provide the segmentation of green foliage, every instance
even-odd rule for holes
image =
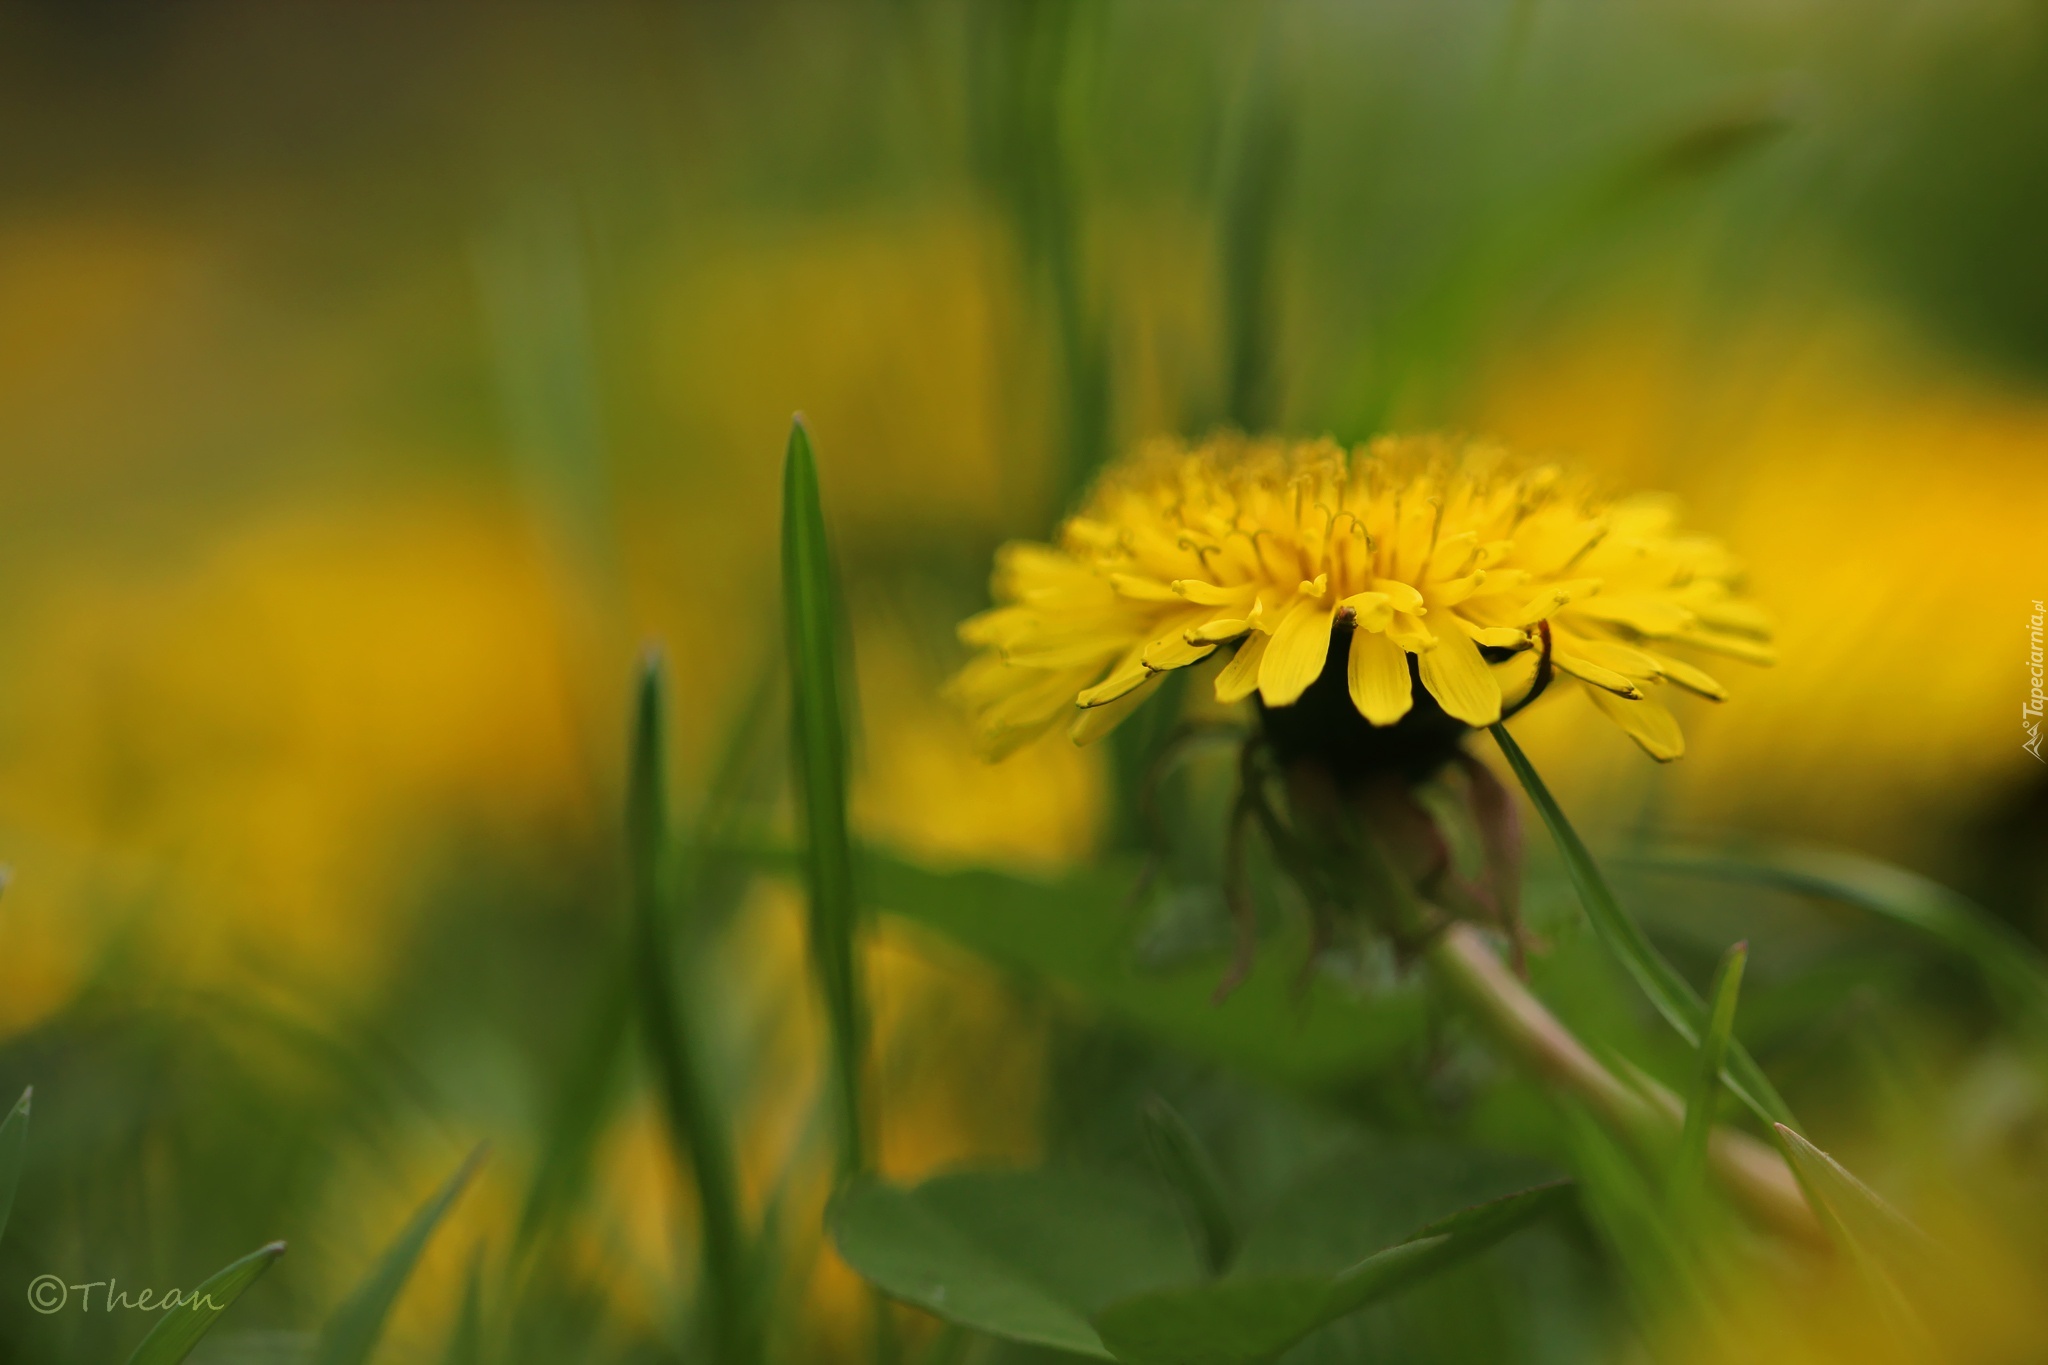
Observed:
[[[847,811],[846,709],[841,686],[840,599],[833,570],[815,463],[807,431],[800,417],[791,426],[784,467],[782,541],[783,605],[792,705],[792,737],[810,913],[811,946],[826,1008],[842,1174],[864,1167],[864,1116],[861,1081],[866,1023],[854,958],[857,910]]]
[[[1732,1035],[1737,1002],[1748,951],[1746,943],[1735,943],[1721,959],[1709,990],[1710,1007],[1708,1025],[1698,1047],[1693,1084],[1687,1096],[1685,1116],[1671,1185],[1679,1201],[1691,1200],[1704,1178],[1710,1133],[1715,1120],[1725,1058]]]
[[[1179,1205],[1204,1269],[1212,1276],[1225,1272],[1234,1256],[1241,1237],[1213,1159],[1188,1122],[1169,1102],[1156,1094],[1148,1097],[1143,1113],[1147,1141],[1156,1166]]]
[[[1558,1182],[1457,1213],[1417,1230],[1412,1236],[1333,1276],[1249,1279],[1138,1296],[1111,1305],[1096,1317],[1096,1327],[1114,1358],[1137,1365],[1250,1365],[1271,1359],[1321,1327],[1450,1268],[1557,1208],[1570,1194],[1570,1184]]]
[[[31,1086],[25,1090],[0,1125],[0,1234],[3,1234],[12,1211],[19,1185],[26,1151],[26,1140],[33,1090]]]
[[[223,1313],[286,1251],[285,1242],[273,1242],[230,1264],[200,1284],[159,1320],[128,1359],[128,1365],[175,1365],[185,1359]]]
[[[1691,1045],[1698,1047],[1708,1027],[1708,1009],[1696,990],[1662,956],[1616,898],[1586,846],[1504,725],[1496,724],[1490,730],[1561,852],[1569,875],[1595,931],[1670,1024]],[[1730,1039],[1723,1079],[1730,1089],[1762,1119],[1792,1125],[1790,1110],[1739,1040]]]
[[[313,1365],[368,1365],[389,1314],[411,1276],[430,1238],[484,1159],[488,1148],[480,1143],[413,1216],[356,1287],[332,1312],[320,1332],[313,1356]]]

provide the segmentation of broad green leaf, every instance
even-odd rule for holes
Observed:
[[[25,1157],[25,1145],[33,1091],[33,1087],[27,1087],[0,1125],[0,1234],[4,1234],[18,1189]]]
[[[1214,992],[1228,965],[1222,956],[1165,970],[1146,970],[1133,958],[1130,896],[1140,874],[1136,863],[1116,862],[1079,869],[1055,881],[984,869],[936,871],[871,848],[862,856],[863,889],[872,905],[935,930],[996,963],[1062,984],[1103,1009],[1189,1051],[1302,1088],[1321,1089],[1343,1083],[1384,1063],[1425,1032],[1425,1002],[1421,981],[1413,975],[1365,994],[1355,993],[1320,973],[1300,982],[1297,971],[1308,946],[1300,937],[1265,944],[1249,978],[1219,1003]]]
[[[1116,1302],[1097,1314],[1093,1323],[1113,1358],[1136,1365],[1247,1365],[1270,1360],[1317,1329],[1379,1301],[1467,1259],[1556,1208],[1569,1197],[1571,1186],[1563,1182],[1526,1191],[1458,1213],[1418,1230],[1408,1238],[1334,1275],[1258,1277],[1139,1295]]]
[[[2048,963],[2031,943],[1974,902],[1925,877],[1869,857],[1845,851],[1778,845],[1723,847],[1671,844],[1625,859],[1633,869],[1760,885],[1851,905],[1920,932],[1970,960],[1987,979],[2003,1006],[2037,1027],[2048,1028]]]
[[[270,1243],[225,1267],[202,1283],[160,1319],[129,1358],[129,1365],[174,1365],[184,1360],[225,1310],[287,1250],[284,1241]]]
[[[828,1224],[841,1257],[884,1292],[961,1326],[1009,1339],[1097,1357],[1108,1357],[1089,1317],[1113,1301],[1163,1286],[1194,1281],[1201,1273],[1172,1204],[1147,1188],[1081,1172],[957,1172],[908,1189],[857,1176],[840,1190],[828,1211]]]
[[[1731,1038],[1738,996],[1747,956],[1747,943],[1736,943],[1721,959],[1711,984],[1708,1026],[1698,1048],[1694,1081],[1688,1096],[1680,1143],[1672,1177],[1672,1188],[1681,1201],[1691,1199],[1703,1180],[1726,1052]]]
[[[1630,973],[1661,1014],[1689,1045],[1699,1046],[1708,1024],[1706,1005],[1694,989],[1653,946],[1637,922],[1622,908],[1590,853],[1520,747],[1501,723],[1489,728],[1510,765],[1544,821],[1565,862],[1567,872],[1597,934]],[[1730,1038],[1723,1079],[1730,1089],[1763,1120],[1793,1125],[1789,1109],[1740,1041]]]
[[[481,1143],[415,1214],[361,1282],[333,1312],[322,1328],[314,1357],[315,1365],[367,1365],[388,1315],[412,1273],[429,1239],[484,1159],[488,1147]]]
[[[792,423],[785,460],[782,549],[785,637],[792,693],[792,749],[795,756],[809,906],[811,948],[824,999],[832,1056],[832,1086],[838,1126],[840,1167],[843,1175],[864,1167],[861,1068],[865,1021],[853,956],[857,909],[847,811],[846,711],[840,680],[838,601],[814,459],[807,431],[800,417]]]
[[[704,1297],[712,1340],[719,1358],[740,1365],[758,1355],[737,1182],[727,1122],[717,1109],[702,1075],[685,1003],[677,998],[668,898],[671,868],[667,794],[664,678],[659,658],[651,655],[643,662],[638,689],[630,762],[627,821],[635,935],[634,976],[647,1055],[655,1074],[678,1166],[692,1174],[698,1199]]]
[[[1229,1265],[1239,1244],[1239,1232],[1212,1158],[1184,1117],[1159,1095],[1149,1097],[1143,1111],[1147,1142],[1160,1173],[1176,1197],[1207,1273],[1219,1276]]]

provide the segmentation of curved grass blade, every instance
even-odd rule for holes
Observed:
[[[793,422],[786,451],[782,537],[783,597],[792,697],[792,732],[810,908],[810,938],[830,1030],[840,1173],[849,1175],[865,1166],[861,1075],[865,1022],[855,967],[856,896],[847,815],[847,764],[844,704],[839,674],[838,594],[831,564],[814,457],[801,416]]]
[[[1926,1327],[1901,1288],[1901,1282],[1914,1283],[1934,1247],[1927,1235],[1829,1155],[1783,1124],[1774,1127],[1788,1160],[1831,1237],[1855,1267],[1877,1311],[1896,1334],[1910,1341],[1928,1359],[1940,1358]]]
[[[1203,1264],[1211,1276],[1220,1275],[1231,1264],[1241,1240],[1216,1168],[1205,1146],[1180,1113],[1161,1096],[1152,1095],[1144,1105],[1143,1116],[1147,1143],[1160,1173],[1176,1196]]]
[[[1785,846],[1725,848],[1674,843],[1625,859],[1632,869],[1759,885],[1848,904],[1922,933],[1971,961],[1989,982],[2002,1005],[2032,1025],[2048,1031],[2048,963],[2030,942],[1971,900],[1928,878],[1873,858],[1841,850]]]
[[[389,1313],[411,1275],[428,1240],[482,1162],[489,1146],[480,1143],[433,1196],[419,1209],[367,1275],[330,1316],[320,1332],[313,1356],[314,1365],[367,1365]]]
[[[1333,1276],[1270,1276],[1139,1295],[1116,1302],[1097,1314],[1093,1323],[1105,1347],[1116,1359],[1134,1365],[1253,1365],[1273,1359],[1316,1329],[1391,1296],[1473,1256],[1563,1204],[1574,1187],[1560,1181],[1465,1210],[1416,1230],[1410,1237]]]
[[[648,1055],[653,1063],[679,1165],[691,1171],[699,1200],[703,1295],[718,1358],[741,1365],[757,1355],[737,1179],[728,1131],[701,1073],[682,1002],[676,998],[673,973],[676,958],[670,932],[668,897],[670,848],[666,785],[663,671],[658,655],[643,660],[636,702],[627,809],[635,936],[636,985]]]
[[[0,1126],[0,1236],[4,1233],[18,1189],[25,1156],[25,1145],[33,1091],[32,1086],[25,1089]]]
[[[473,1255],[466,1279],[461,1310],[451,1335],[444,1365],[482,1365],[483,1314],[482,1309],[483,1250],[480,1246]]]
[[[1522,750],[1502,723],[1489,729],[1555,841],[1577,894],[1597,934],[1625,967],[1657,1009],[1688,1044],[1699,1046],[1708,1023],[1706,1005],[1688,982],[1656,950],[1635,920],[1622,908],[1588,850]],[[1740,1041],[1730,1038],[1722,1080],[1764,1121],[1796,1126],[1788,1107]]]
[[[1686,1105],[1684,1123],[1671,1181],[1676,1203],[1689,1203],[1704,1182],[1708,1147],[1727,1052],[1748,951],[1746,942],[1738,942],[1729,949],[1718,964],[1709,992],[1710,1008],[1708,1024],[1697,1051],[1698,1065]]]
[[[129,1357],[128,1365],[175,1365],[184,1360],[224,1311],[286,1251],[286,1243],[277,1240],[243,1257],[208,1278],[161,1318]]]

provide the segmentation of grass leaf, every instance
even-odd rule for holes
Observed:
[[[1489,728],[1556,843],[1578,896],[1597,934],[1626,968],[1665,1019],[1690,1045],[1699,1046],[1708,1025],[1707,1007],[1695,990],[1652,945],[1638,923],[1622,908],[1588,850],[1522,750],[1502,723]],[[1795,1126],[1789,1109],[1740,1041],[1729,1039],[1723,1082],[1764,1121]]]
[[[373,1353],[389,1313],[409,1279],[429,1239],[482,1162],[489,1147],[480,1143],[426,1203],[418,1210],[366,1276],[330,1316],[321,1331],[313,1359],[315,1365],[366,1365]]]
[[[1686,1106],[1684,1122],[1672,1177],[1672,1189],[1679,1202],[1690,1201],[1703,1182],[1706,1167],[1708,1144],[1714,1121],[1725,1058],[1731,1037],[1738,996],[1748,951],[1746,942],[1738,942],[1726,952],[1718,965],[1709,991],[1710,1009],[1708,1025],[1697,1050],[1698,1063]]]
[[[33,1092],[33,1087],[27,1087],[0,1125],[0,1235],[4,1235],[18,1189],[25,1158],[26,1139]]]
[[[280,1241],[271,1243],[243,1257],[208,1278],[158,1321],[129,1358],[128,1365],[174,1365],[184,1360],[223,1312],[286,1251],[286,1244]]]
[[[1229,1266],[1241,1239],[1212,1157],[1183,1116],[1163,1096],[1150,1095],[1142,1111],[1148,1147],[1163,1178],[1175,1195],[1203,1263],[1210,1275],[1219,1275]]]
[[[795,756],[809,898],[811,947],[824,998],[832,1048],[832,1074],[842,1174],[864,1168],[861,1069],[865,1023],[853,955],[857,908],[847,814],[847,762],[844,703],[839,674],[838,595],[831,563],[816,469],[808,434],[800,417],[793,422],[786,451],[782,537],[783,595],[792,696],[792,746]]]
[[[1114,1358],[1136,1365],[1247,1365],[1270,1360],[1312,1332],[1462,1262],[1560,1206],[1571,1194],[1570,1182],[1558,1182],[1467,1209],[1419,1229],[1407,1238],[1332,1276],[1288,1275],[1228,1280],[1211,1285],[1147,1293],[1115,1302],[1095,1316],[1094,1326]]]
[[[1976,903],[1928,878],[1873,858],[1847,851],[1786,845],[1720,847],[1672,843],[1625,859],[1631,869],[1743,883],[1825,898],[1861,909],[1926,935],[1972,962],[1987,980],[2002,1005],[2024,1022],[2048,1031],[2048,963],[2030,942]]]
[[[669,907],[671,851],[665,769],[666,759],[664,677],[659,657],[651,653],[643,661],[638,684],[630,761],[627,821],[635,935],[634,967],[641,1021],[679,1166],[692,1172],[699,1204],[702,1296],[717,1357],[738,1365],[757,1356],[751,1285],[734,1162],[727,1126],[705,1083],[674,980],[675,963]]]

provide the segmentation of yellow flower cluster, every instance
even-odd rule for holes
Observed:
[[[997,606],[962,623],[961,638],[982,651],[952,683],[991,756],[1001,756],[1066,717],[1076,744],[1106,735],[1173,671],[1229,651],[1213,683],[1220,702],[1258,696],[1265,708],[1290,707],[1329,667],[1340,667],[1355,710],[1375,727],[1394,726],[1416,706],[1415,680],[1447,715],[1476,728],[1499,720],[1505,700],[1526,697],[1544,665],[1580,683],[1593,703],[1660,761],[1680,756],[1684,737],[1657,693],[1667,683],[1718,701],[1727,695],[1719,681],[1668,651],[1675,646],[1768,664],[1770,623],[1758,607],[1737,595],[1738,565],[1717,541],[1676,532],[1670,501],[1650,495],[1606,503],[1555,466],[1522,464],[1495,447],[1431,436],[1383,438],[1349,453],[1334,443],[1219,436],[1195,448],[1160,439],[1107,471],[1054,545],[1012,542],[999,552],[992,587]]]

